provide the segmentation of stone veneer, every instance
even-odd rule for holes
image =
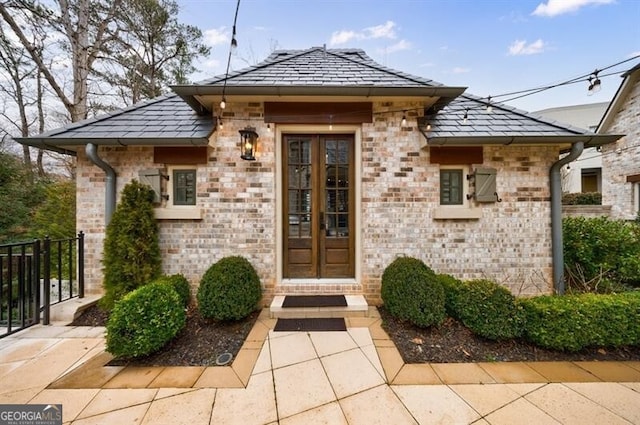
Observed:
[[[159,220],[163,271],[168,274],[183,273],[196,287],[207,267],[226,255],[242,255],[249,259],[259,273],[265,292],[265,303],[276,293],[324,292],[363,293],[370,302],[378,303],[381,277],[385,267],[398,255],[419,257],[438,273],[449,273],[463,279],[482,278],[495,279],[516,294],[526,295],[550,292],[551,264],[549,169],[558,156],[558,147],[489,146],[484,148],[484,166],[497,168],[497,190],[502,202],[473,205],[482,209],[482,218],[474,220],[435,220],[432,212],[439,202],[439,165],[430,163],[426,141],[415,125],[415,116],[410,116],[406,127],[400,127],[402,113],[392,111],[415,108],[417,104],[389,103],[374,103],[374,122],[362,124],[361,157],[361,276],[357,284],[276,286],[276,183],[275,132],[263,123],[261,103],[228,104],[223,117],[224,128],[218,130],[211,138],[207,166],[199,166],[197,174],[198,204],[204,211],[203,220]],[[101,292],[101,257],[104,229],[104,173],[79,151],[77,181],[77,228],[86,233],[86,282],[89,292]],[[98,154],[117,171],[117,193],[138,174],[138,169],[160,167],[164,164],[153,164],[153,147],[101,147]],[[239,159],[238,130],[248,125],[255,126],[260,138],[257,162],[246,162]]]
[[[635,77],[635,83],[624,102],[617,112],[608,128],[603,129],[608,134],[625,134],[616,143],[602,146],[603,204],[612,206],[611,217],[617,219],[635,219],[638,213],[633,194],[634,184],[627,182],[627,176],[640,174],[640,77]]]

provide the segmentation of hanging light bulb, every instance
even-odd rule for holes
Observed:
[[[428,123],[426,127],[426,130],[429,131],[430,131],[432,127],[430,123]]]
[[[465,109],[465,112],[463,118],[463,124],[467,124],[468,122],[468,109]]]
[[[220,106],[221,109],[225,109],[226,107],[226,101],[224,96],[223,96],[219,106]]]
[[[589,77],[588,82],[589,80],[588,93],[589,96],[600,91],[601,89],[601,82],[599,78],[598,77],[598,70],[595,70],[593,74]]]
[[[491,96],[488,96],[488,100],[486,110],[487,113],[492,113],[493,111],[493,107],[491,103]]]
[[[406,115],[406,111],[403,111],[402,121],[401,122],[401,126],[406,126],[407,122]]]
[[[221,131],[224,127],[223,122],[220,116],[218,119],[219,124],[219,128]]]
[[[270,123],[267,123],[267,130],[270,134],[271,132],[271,130]]]

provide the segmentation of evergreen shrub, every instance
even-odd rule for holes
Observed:
[[[558,296],[542,296],[520,300],[526,314],[525,337],[538,346],[558,350],[575,352],[590,346],[613,347],[640,344],[640,291],[615,294],[595,294],[589,293]]]
[[[103,261],[105,294],[101,300],[101,306],[107,310],[113,308],[114,304],[126,294],[158,277],[161,272],[161,260],[158,239],[158,226],[154,215],[153,204],[154,193],[150,186],[142,184],[134,180],[124,187],[120,200],[106,230]]]
[[[448,274],[438,274],[437,277],[444,289],[445,297],[445,308],[448,316],[458,319],[456,312],[458,309],[457,304],[459,301],[459,295],[464,287],[464,283],[460,280]]]
[[[160,283],[149,283],[129,293],[116,303],[109,317],[106,328],[106,350],[117,357],[132,358],[148,355],[158,350],[177,335],[184,328],[186,321],[186,313],[180,301],[180,297],[171,285]]]
[[[452,305],[455,317],[476,334],[488,339],[497,340],[509,339],[521,336],[523,328],[523,316],[522,309],[511,292],[506,288],[490,280],[471,280],[464,282],[453,298]]]
[[[402,320],[406,320],[418,326],[423,327],[442,324],[446,316],[445,307],[445,294],[442,284],[433,271],[419,259],[408,257],[399,257],[386,267],[382,276],[381,296],[385,307],[392,315]]]
[[[232,256],[223,258],[211,266],[202,277],[197,294],[198,308],[202,317],[222,321],[243,319],[255,310],[262,295],[262,290],[260,280],[255,270],[248,260],[239,256]]]
[[[191,288],[189,282],[184,275],[180,274],[175,274],[168,276],[162,276],[156,279],[154,282],[165,283],[171,285],[180,297],[181,303],[186,308],[189,304],[191,296]]]

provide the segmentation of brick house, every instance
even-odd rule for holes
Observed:
[[[380,303],[381,274],[386,266],[398,255],[417,256],[438,273],[448,273],[464,279],[485,278],[497,280],[517,294],[549,293],[561,275],[562,265],[555,261],[560,211],[560,150],[597,146],[617,140],[617,136],[598,135],[532,116],[520,110],[463,93],[465,87],[451,87],[379,65],[359,49],[329,50],[321,47],[295,51],[275,51],[260,64],[200,83],[172,87],[173,93],[116,112],[19,141],[29,145],[77,155],[77,229],[85,231],[87,286],[93,293],[102,291],[101,255],[105,226],[121,188],[134,178],[143,180],[155,187],[164,273],[182,273],[196,286],[206,269],[223,256],[242,255],[249,259],[260,275],[267,303],[276,294],[325,293],[363,294],[370,303]],[[258,135],[254,161],[241,159],[240,147]]]
[[[603,204],[612,205],[611,217],[618,219],[635,219],[640,211],[640,63],[622,75],[624,79],[607,109],[597,129],[598,134],[616,133],[625,135],[615,143],[602,147],[603,180]]]

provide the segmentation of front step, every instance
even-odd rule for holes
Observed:
[[[357,317],[366,317],[368,312],[368,305],[363,295],[345,295],[346,305],[332,305],[332,299],[325,296],[304,296],[304,299],[297,300],[293,300],[293,303],[285,302],[285,298],[290,296],[279,295],[274,297],[270,307],[270,318],[334,318]],[[298,305],[302,304],[307,306],[302,307],[298,306],[288,307],[288,304]],[[300,303],[296,301],[304,301]]]

